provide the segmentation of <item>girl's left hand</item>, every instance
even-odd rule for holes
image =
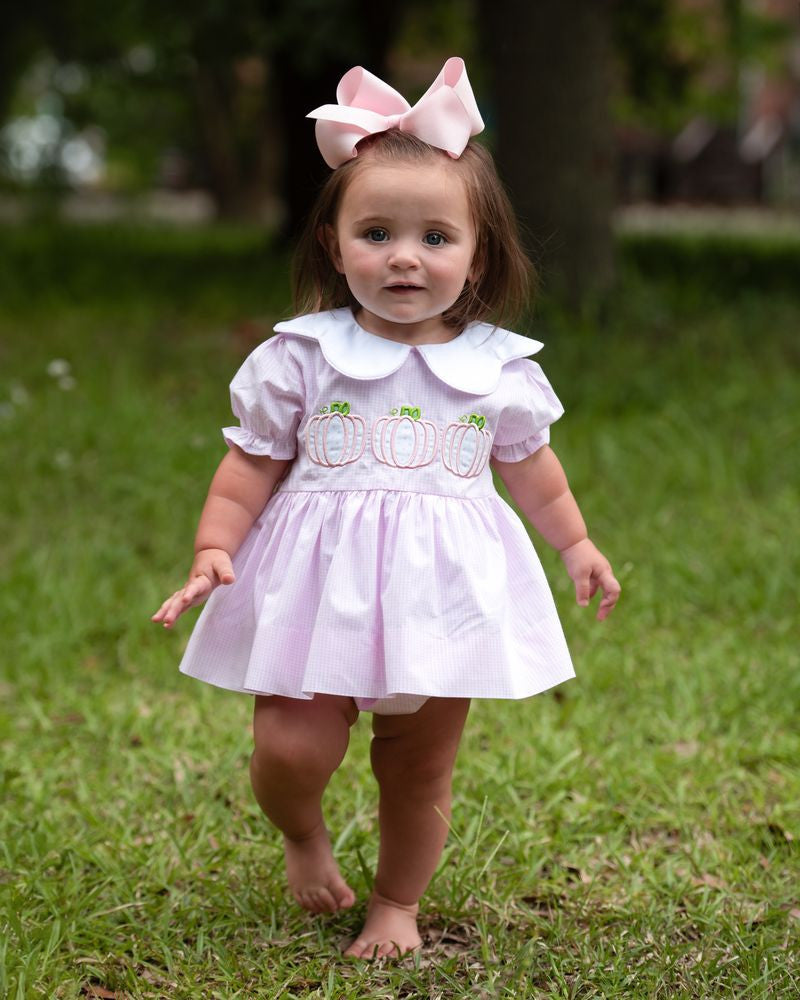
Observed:
[[[610,563],[587,537],[560,552],[568,573],[575,584],[577,603],[585,608],[598,589],[602,590],[603,596],[596,616],[598,621],[604,620],[615,607],[621,591],[621,586],[614,576]]]

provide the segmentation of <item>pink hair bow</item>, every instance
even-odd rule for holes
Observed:
[[[453,57],[448,59],[435,81],[413,107],[394,89],[377,77],[361,67],[354,67],[341,78],[336,94],[338,104],[321,106],[306,116],[316,119],[316,138],[322,156],[330,167],[335,168],[357,155],[357,145],[364,137],[394,128],[410,133],[431,145],[442,149],[455,159],[461,155],[470,137],[482,131],[484,127],[467,75],[464,62],[461,58]]]

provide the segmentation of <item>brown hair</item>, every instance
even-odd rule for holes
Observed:
[[[535,276],[533,267],[522,248],[514,214],[489,151],[471,140],[460,157],[455,159],[410,134],[393,129],[362,140],[356,157],[334,170],[321,189],[295,253],[292,274],[295,310],[299,313],[314,312],[347,306],[358,307],[344,276],[336,270],[320,237],[326,225],[334,225],[343,196],[354,176],[371,160],[418,162],[442,156],[463,179],[477,239],[474,260],[476,279],[466,283],[456,302],[442,315],[446,326],[461,330],[470,322],[489,321],[499,325],[513,322],[525,308]]]

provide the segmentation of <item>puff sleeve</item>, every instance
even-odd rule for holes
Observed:
[[[255,349],[242,365],[230,385],[231,404],[234,415],[240,420],[240,426],[225,427],[222,432],[228,446],[236,445],[249,454],[267,456],[277,459],[289,459],[295,457],[297,450],[296,433],[304,411],[304,385],[299,363],[290,350],[286,336],[275,335]]]
[[[538,363],[528,359],[518,359],[506,365],[503,374],[507,398],[499,418],[491,452],[492,456],[503,462],[521,461],[549,442],[549,426],[563,414],[563,407]]]

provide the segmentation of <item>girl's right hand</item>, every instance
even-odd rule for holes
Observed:
[[[213,590],[220,584],[229,585],[236,581],[229,553],[221,549],[204,549],[196,554],[186,585],[168,598],[151,618],[154,623],[163,623],[165,628],[170,628],[182,613],[194,606],[204,602]]]

